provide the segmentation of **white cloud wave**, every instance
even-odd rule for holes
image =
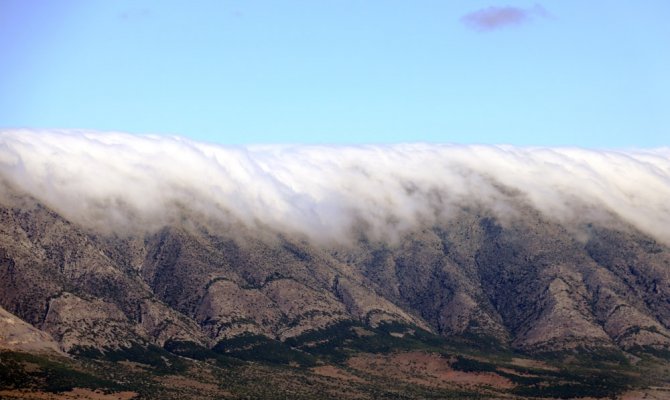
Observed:
[[[180,207],[195,210],[213,218],[234,218],[251,225],[258,223],[275,228],[300,232],[315,238],[328,239],[341,238],[348,234],[354,223],[363,221],[375,234],[383,236],[421,223],[447,217],[462,204],[483,203],[502,216],[518,207],[519,197],[510,198],[509,192],[514,190],[545,215],[567,221],[578,220],[588,208],[614,214],[666,243],[670,240],[670,149],[618,151],[599,151],[574,148],[531,148],[506,146],[415,144],[363,146],[220,146],[173,137],[67,131],[0,130],[0,175],[7,181],[44,202],[74,221],[101,229],[154,228],[174,220]]]

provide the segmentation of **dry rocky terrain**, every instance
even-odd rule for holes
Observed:
[[[285,393],[300,393],[298,381],[323,386],[334,398],[343,385],[352,384],[351,398],[374,396],[375,381],[394,380],[399,393],[413,393],[419,399],[432,389],[503,397],[549,395],[557,392],[523,392],[522,387],[537,387],[539,380],[561,381],[578,388],[597,384],[555,377],[563,363],[591,360],[606,370],[613,364],[632,380],[612,390],[593,393],[619,394],[638,389],[636,380],[646,368],[653,368],[652,378],[664,382],[663,366],[670,355],[670,248],[611,215],[601,219],[565,222],[545,217],[511,192],[507,201],[515,217],[501,220],[481,203],[463,207],[440,222],[413,227],[394,240],[382,241],[366,234],[364,228],[353,229],[350,243],[323,243],[258,225],[212,221],[193,211],[183,211],[182,221],[149,232],[103,233],[74,223],[39,201],[5,185],[0,208],[0,347],[6,350],[74,355],[102,363],[129,360],[168,369],[171,355],[204,364],[213,378],[197,380],[185,374],[167,380],[180,387],[236,397],[244,391],[219,384],[225,362],[236,360],[246,372],[258,378],[271,374],[264,367],[244,364],[283,365],[290,382]],[[484,349],[510,355],[504,363],[470,354]],[[458,368],[458,357],[469,354],[486,364]],[[550,362],[547,368],[509,363],[510,356],[539,363]],[[662,396],[663,388],[653,390],[653,396]],[[236,374],[234,382],[249,378]]]

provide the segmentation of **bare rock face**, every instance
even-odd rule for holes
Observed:
[[[369,289],[345,279],[337,280],[336,288],[337,292],[350,313],[372,326],[378,326],[381,322],[396,321],[405,321],[426,329],[430,329],[423,321],[408,314],[399,307],[390,302]]]
[[[623,349],[630,349],[636,346],[649,346],[655,348],[665,348],[670,346],[670,332],[660,323],[615,293],[611,288],[601,287],[597,294],[597,301],[595,305],[595,313],[603,322],[603,328],[612,339]]]
[[[233,282],[223,280],[219,280],[210,285],[197,313],[198,320],[207,327],[209,335],[218,340],[248,332],[273,336],[273,328],[276,327],[282,315],[277,306],[258,289],[251,288],[247,289],[242,288]]]
[[[34,352],[47,352],[60,353],[61,351],[57,342],[51,336],[44,332],[37,329],[26,322],[8,312],[4,309],[0,307],[0,349],[8,349],[17,351]]]
[[[615,218],[607,224],[595,220],[569,223],[548,219],[511,193],[508,206],[514,211],[506,219],[476,203],[453,212],[447,220],[416,226],[387,242],[354,232],[350,244],[314,242],[282,232],[231,222],[225,225],[186,210],[181,221],[154,231],[116,235],[92,231],[69,221],[29,196],[6,192],[0,207],[0,299],[3,346],[56,348],[49,335],[67,352],[79,348],[116,349],[139,343],[162,346],[169,341],[191,342],[210,347],[227,338],[250,333],[284,341],[344,321],[354,321],[374,327],[389,321],[447,336],[483,338],[530,353],[601,348],[619,350],[670,349],[670,249]]]
[[[309,330],[321,329],[341,320],[350,318],[344,305],[331,293],[327,291],[318,291],[291,279],[276,279],[265,284],[262,291],[277,307],[287,321],[277,332],[278,338],[283,339],[297,336]]]
[[[44,330],[56,338],[61,344],[64,350],[68,351],[77,346],[86,347],[101,348],[112,344],[120,346],[129,345],[138,336],[125,315],[116,305],[96,299],[86,300],[67,292],[51,300],[42,326]]]
[[[581,276],[576,273],[571,273],[564,268],[558,267],[556,272],[558,276],[551,281],[545,291],[540,297],[538,307],[541,311],[539,316],[527,330],[522,330],[515,339],[515,346],[529,350],[540,350],[553,351],[581,346],[588,347],[608,347],[612,346],[610,338],[603,329],[594,320],[589,310],[588,293],[581,280]]]
[[[193,320],[179,313],[154,299],[146,299],[140,306],[140,312],[139,331],[143,337],[152,339],[155,344],[162,346],[169,340],[188,341],[204,345],[209,344],[211,340],[201,332],[200,326]]]

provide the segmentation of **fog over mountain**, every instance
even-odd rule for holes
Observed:
[[[342,146],[288,145],[220,146],[174,137],[70,131],[0,130],[0,315],[0,350],[54,353],[111,361],[128,360],[165,368],[180,356],[198,365],[231,371],[230,359],[280,365],[292,374],[296,366],[347,365],[367,377],[360,361],[394,356],[423,360],[445,372],[460,368],[473,373],[471,364],[458,364],[458,358],[476,351],[492,363],[484,367],[500,383],[499,392],[523,398],[530,393],[554,398],[590,393],[601,397],[670,381],[661,375],[670,355],[670,149],[608,150],[471,145],[419,144]],[[517,356],[539,361],[545,372],[533,372],[513,363]],[[445,374],[434,384],[463,390]],[[374,380],[364,392],[375,393],[389,382]],[[0,374],[17,368],[0,359]],[[509,375],[510,368],[522,368],[521,375]],[[411,380],[411,370],[397,376]]]
[[[527,202],[550,218],[569,225],[584,219],[606,221],[614,216],[663,242],[670,243],[670,149],[615,150],[477,145],[427,144],[362,145],[358,146],[278,145],[223,146],[174,137],[59,130],[0,130],[0,176],[8,183],[28,193],[73,221],[92,228],[119,233],[155,229],[180,219],[180,210],[189,209],[216,220],[244,222],[248,226],[268,226],[280,231],[300,233],[319,241],[347,242],[355,228],[377,239],[389,240],[422,224],[448,221],[455,209],[474,204],[486,207],[502,221],[514,216],[516,206]]]

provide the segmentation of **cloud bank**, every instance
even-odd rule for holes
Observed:
[[[547,18],[549,14],[541,5],[536,5],[528,9],[513,7],[490,7],[478,10],[465,15],[461,19],[462,22],[473,29],[479,31],[491,31],[514,25],[517,25],[525,23],[536,17],[543,18]]]
[[[524,207],[534,207],[550,217],[565,221],[582,220],[587,209],[617,216],[667,244],[670,240],[670,149],[624,151],[597,151],[574,148],[528,148],[507,146],[416,144],[361,146],[222,146],[173,137],[67,131],[0,130],[0,178],[33,196],[76,222],[100,229],[153,229],[172,222],[186,209],[213,218],[288,230],[326,240],[347,237],[354,225],[362,223],[380,236],[436,221],[445,221],[464,205],[481,204],[501,216],[513,213]]]

